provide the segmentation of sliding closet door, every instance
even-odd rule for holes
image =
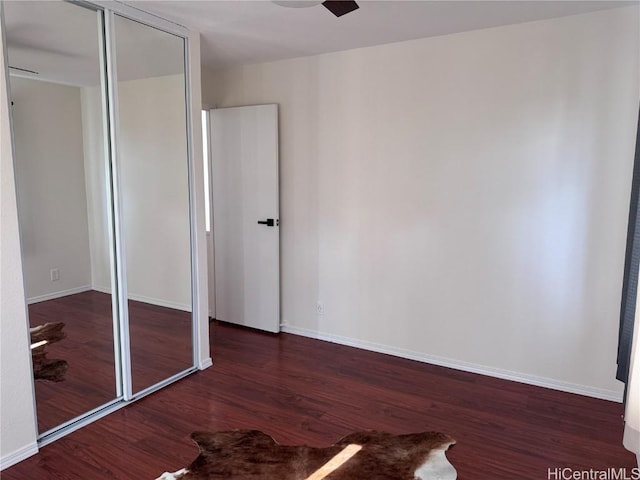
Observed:
[[[22,258],[28,308],[38,425],[38,431],[43,435],[107,404],[114,403],[121,396],[118,340],[114,341],[114,310],[112,306],[115,296],[111,200],[112,196],[108,155],[103,32],[104,15],[101,10],[65,2],[4,2],[15,155],[15,166],[22,248]]]
[[[27,297],[39,438],[43,445],[196,370],[194,359],[202,362],[194,341],[193,298],[198,298],[199,312],[206,312],[206,283],[193,258],[197,242],[204,238],[204,225],[196,226],[191,209],[203,201],[189,191],[196,184],[191,170],[199,167],[190,157],[190,127],[188,101],[195,102],[188,87],[187,54],[197,57],[197,39],[190,50],[183,28],[119,2],[79,1],[4,1],[0,10],[6,33],[6,63],[9,67],[13,143],[25,289]],[[192,292],[195,284],[201,295]]]
[[[117,159],[120,239],[124,259],[130,341],[130,363],[132,390],[133,395],[193,367],[190,212],[184,39],[115,14],[114,20],[118,115],[117,122]]]

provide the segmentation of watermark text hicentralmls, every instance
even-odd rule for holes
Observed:
[[[619,468],[613,467],[601,470],[593,469],[585,469],[581,470],[567,467],[553,467],[548,469],[547,476],[547,480],[640,480],[640,468],[629,468],[621,467]]]

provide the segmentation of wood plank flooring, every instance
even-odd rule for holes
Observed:
[[[117,397],[116,393],[111,295],[93,291],[80,293],[29,305],[29,320],[31,326],[60,321],[65,323],[66,338],[47,347],[47,357],[68,361],[68,369],[64,381],[57,383],[42,381],[35,382],[39,431],[43,432],[77,416],[100,406]],[[129,300],[130,337],[132,356],[131,360],[133,391],[139,391],[192,366],[190,313]]]
[[[199,453],[188,437],[192,431],[256,428],[271,434],[282,443],[327,446],[353,430],[380,429],[396,433],[436,430],[449,434],[459,443],[447,454],[462,480],[533,480],[548,479],[547,468],[604,469],[610,467],[635,467],[635,456],[622,447],[622,405],[614,403],[444,368],[287,334],[273,335],[213,322],[211,332],[214,366],[184,379],[42,449],[39,454],[1,473],[3,480],[30,479],[154,479],[166,470],[173,471],[186,466]]]

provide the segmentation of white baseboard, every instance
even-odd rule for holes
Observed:
[[[90,285],[85,285],[83,286],[77,287],[70,289],[50,293],[33,297],[27,299],[27,304],[31,304],[45,301],[63,297],[70,295],[84,292],[88,291],[92,289]]]
[[[187,312],[191,312],[191,306],[164,300],[165,299],[157,299],[152,297],[148,297],[140,295],[128,293],[129,300],[132,300],[150,304],[163,307],[179,310]]]
[[[191,312],[191,306],[183,304],[172,302],[161,299],[134,294],[129,293],[128,298],[131,300],[137,301],[163,307],[170,308],[178,310],[187,312]],[[99,286],[94,285],[92,289],[105,294],[111,294],[111,289]]]
[[[111,291],[110,287],[106,287],[94,285],[92,285],[92,290],[102,293],[111,295]]]
[[[210,356],[209,358],[202,360],[198,366],[199,370],[203,370],[212,366],[213,366],[213,362]]]
[[[339,344],[413,360],[454,369],[518,382],[586,396],[621,403],[623,399],[623,394],[617,391],[597,388],[543,377],[456,360],[375,343],[352,338],[329,334],[283,324],[280,328],[282,332],[289,333]]]
[[[10,467],[38,453],[38,446],[36,442],[34,442],[10,454],[5,456],[0,459],[0,471]]]

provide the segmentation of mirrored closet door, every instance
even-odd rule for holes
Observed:
[[[187,94],[184,38],[84,2],[44,1],[5,1],[4,9],[15,156],[15,168],[25,287],[27,298],[38,425],[41,439],[118,404],[134,399],[194,371],[192,300],[192,259]]]
[[[114,335],[111,262],[113,248],[110,236],[110,191],[104,142],[106,112],[102,94],[104,90],[101,36],[104,12],[63,2],[28,2],[8,1],[4,5],[15,155],[15,168],[25,287],[32,341],[32,354],[38,423],[38,429],[42,433],[117,398],[121,393],[118,387]]]
[[[186,110],[185,105],[185,46],[182,38],[117,15],[114,19],[118,106],[118,171],[122,209],[122,226],[128,298],[128,316],[130,337],[132,390],[134,394],[193,365],[192,347],[191,306],[192,302],[188,163]]]

